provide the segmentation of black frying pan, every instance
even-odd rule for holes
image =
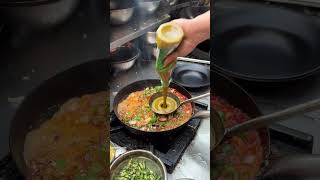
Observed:
[[[34,90],[27,96],[19,107],[11,123],[10,136],[10,148],[13,159],[16,163],[18,168],[26,178],[28,173],[23,154],[26,134],[31,130],[30,127],[37,128],[42,122],[40,121],[52,116],[57,109],[51,107],[57,107],[73,97],[80,96],[85,94],[98,92],[100,91],[107,90],[107,60],[96,60],[76,66],[57,75],[47,80]]]
[[[234,82],[228,78],[214,71],[212,72],[213,82],[213,87],[212,85],[213,94],[218,96],[221,97],[226,100],[232,105],[240,109],[250,117],[257,117],[262,115],[262,114],[254,101],[249,94],[238,85]],[[264,156],[266,160],[268,160],[270,152],[270,138],[268,128],[262,128],[258,130],[261,141],[264,148]],[[214,167],[214,163],[213,159],[211,159],[212,167]]]
[[[259,82],[279,82],[293,80],[308,76],[320,69],[320,62],[318,58],[320,54],[320,34],[318,28],[314,23],[311,18],[292,11],[276,8],[256,5],[252,6],[241,7],[228,13],[218,14],[214,17],[215,24],[213,27],[213,32],[214,36],[212,40],[213,58],[213,68],[223,73],[236,78]]]
[[[161,84],[160,80],[154,79],[147,79],[149,80],[145,80],[137,81],[126,86],[120,90],[117,94],[114,99],[113,105],[113,109],[115,114],[119,120],[120,122],[127,130],[135,135],[146,137],[156,138],[159,137],[169,136],[177,132],[182,128],[189,122],[192,117],[182,125],[176,128],[170,130],[158,132],[153,132],[143,131],[132,127],[122,122],[118,113],[118,104],[126,98],[129,94],[133,92],[142,90],[146,88],[147,87],[152,87],[161,85]],[[170,83],[170,87],[175,89],[182,94],[188,98],[192,97],[190,93],[185,89],[179,85],[175,83]],[[193,102],[192,103],[193,114],[195,114],[195,106]]]

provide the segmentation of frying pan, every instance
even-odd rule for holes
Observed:
[[[218,96],[224,99],[234,106],[239,108],[250,117],[254,118],[262,115],[256,104],[249,94],[233,81],[221,74],[215,71],[212,71],[213,82],[212,91],[213,89],[213,94]],[[264,157],[266,160],[269,158],[270,152],[270,137],[268,128],[264,127],[266,128],[262,128],[258,129],[258,131],[264,151]],[[220,129],[217,127],[213,127],[213,129]],[[214,126],[216,124],[214,123],[210,123]],[[213,112],[213,116],[215,115]],[[214,133],[213,131],[213,135],[214,137]]]
[[[28,172],[23,154],[24,150],[25,137],[28,132],[34,128],[38,128],[44,119],[50,118],[57,109],[57,107],[73,97],[80,96],[86,94],[107,90],[107,60],[94,60],[71,68],[45,81],[38,87],[31,92],[24,100],[17,110],[15,116],[11,122],[10,135],[10,140],[9,138],[11,154],[20,172],[26,177],[28,177]]]
[[[214,38],[211,40],[213,52],[213,68],[218,71],[229,76],[249,81],[260,82],[281,82],[299,79],[311,75],[320,69],[320,62],[318,58],[320,51],[320,36],[318,28],[311,18],[292,11],[282,9],[273,7],[267,7],[259,5],[251,5],[253,6],[240,7],[230,12],[215,15],[215,25],[213,29]]]
[[[120,122],[127,130],[133,134],[138,136],[155,138],[162,137],[167,137],[176,133],[180,130],[193,118],[195,118],[195,115],[204,116],[208,115],[206,111],[195,113],[195,105],[193,101],[192,103],[191,101],[193,113],[192,111],[193,116],[190,119],[180,126],[173,129],[168,130],[164,131],[154,132],[145,131],[134,128],[122,122],[120,116],[118,112],[118,104],[128,97],[129,94],[133,92],[142,90],[148,87],[152,87],[161,85],[161,84],[160,80],[154,79],[146,79],[148,80],[143,80],[134,82],[126,86],[120,90],[114,98],[113,107],[114,112]],[[192,97],[190,93],[184,88],[181,86],[177,84],[172,82],[169,87],[176,89],[180,93],[188,98]]]

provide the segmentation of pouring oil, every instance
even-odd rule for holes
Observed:
[[[159,52],[156,61],[156,69],[160,77],[161,81],[163,97],[163,102],[161,107],[163,108],[167,108],[168,102],[167,103],[168,97],[167,98],[168,93],[168,90],[171,79],[171,77],[172,71],[176,64],[175,62],[165,66],[164,62],[166,57],[179,46],[180,42],[181,42],[184,35],[183,31],[181,27],[175,24],[171,23],[166,23],[161,25],[158,29],[156,33],[156,40],[158,52]]]

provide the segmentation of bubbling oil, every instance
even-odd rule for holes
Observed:
[[[176,101],[172,97],[168,96],[166,98],[166,107],[164,104],[164,96],[163,96],[156,98],[152,103],[152,109],[156,112],[160,114],[167,114],[171,113],[176,110],[178,105]]]

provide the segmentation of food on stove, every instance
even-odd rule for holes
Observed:
[[[110,146],[110,162],[114,159],[115,155],[115,149],[113,145],[111,143]]]
[[[154,87],[149,87],[144,89],[140,91],[132,92],[128,97],[118,104],[118,113],[122,122],[134,128],[139,129],[143,131],[164,131],[168,130],[173,129],[180,126],[190,119],[192,115],[192,107],[191,103],[184,104],[177,109],[174,113],[167,115],[158,115],[154,113],[149,105],[149,101],[151,96],[155,93],[161,91],[161,86]],[[182,101],[186,100],[187,98],[175,89],[169,87],[169,92],[174,94]]]
[[[214,150],[213,155],[214,159],[211,166],[212,168],[213,179],[218,180],[252,180],[258,174],[262,164],[264,158],[263,154],[264,152],[260,137],[257,131],[253,130],[252,131],[244,132],[232,137],[226,139]],[[216,96],[212,96],[211,102],[213,103],[213,107],[218,113],[220,117],[224,122],[224,126],[227,128],[248,120],[250,118],[239,109],[231,105],[223,99]]]
[[[106,108],[108,93],[105,91],[73,98],[64,103],[51,119],[49,119],[42,123],[40,127],[31,131],[27,134],[24,149],[24,157],[27,165],[30,170],[31,175],[30,179],[36,180],[44,179],[48,180],[65,179],[105,179],[109,178],[107,157],[108,153],[107,135]]]
[[[130,159],[126,165],[124,165],[124,166],[115,177],[113,180],[161,180],[161,176],[159,175],[150,168],[150,164],[145,161],[147,160],[139,159]]]

